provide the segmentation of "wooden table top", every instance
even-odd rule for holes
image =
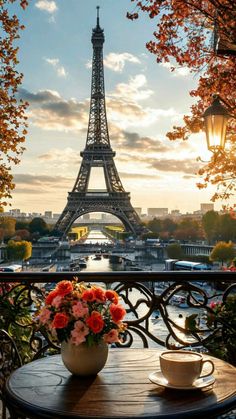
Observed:
[[[115,418],[119,419],[138,418],[184,419],[189,418],[209,418],[228,411],[236,406],[236,368],[218,359],[208,356],[204,357],[214,360],[215,366],[214,376],[216,380],[213,386],[204,389],[189,391],[168,389],[150,382],[148,376],[151,372],[159,370],[159,355],[161,351],[154,349],[126,349],[110,349],[107,363],[105,367],[97,376],[89,377],[79,377],[71,375],[64,366],[59,355],[52,356],[35,361],[25,365],[13,372],[6,384],[6,400],[14,419],[19,414],[24,414],[30,419],[75,418],[106,419]]]

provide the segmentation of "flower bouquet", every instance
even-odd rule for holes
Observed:
[[[119,295],[113,290],[105,290],[96,285],[81,283],[76,278],[72,281],[64,280],[58,283],[55,288],[46,296],[45,305],[42,309],[39,315],[39,321],[54,338],[60,342],[69,342],[79,346],[82,343],[86,343],[88,347],[98,343],[102,340],[108,344],[120,341],[122,333],[126,330],[126,325],[122,321],[126,313],[125,309],[119,302]]]

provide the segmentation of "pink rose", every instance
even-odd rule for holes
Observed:
[[[77,318],[82,318],[87,316],[88,314],[88,307],[84,305],[81,301],[79,301],[72,306],[72,311],[73,315]]]
[[[86,340],[86,336],[87,336],[89,332],[89,328],[80,320],[76,321],[74,326],[75,326],[71,333],[71,341],[76,345],[78,345]]]
[[[51,311],[45,307],[41,310],[41,313],[39,315],[39,319],[40,323],[44,324],[48,322],[50,318],[51,314]]]
[[[120,339],[119,338],[118,330],[116,329],[111,329],[108,333],[104,334],[104,341],[107,343],[119,342]]]
[[[60,305],[63,297],[59,295],[58,295],[54,298],[53,299],[51,305],[55,307],[55,308],[59,308]]]

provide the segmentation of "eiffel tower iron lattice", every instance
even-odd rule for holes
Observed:
[[[87,137],[85,149],[80,153],[82,160],[78,176],[72,190],[68,195],[67,204],[55,226],[55,230],[63,236],[68,232],[71,226],[76,219],[84,214],[92,212],[106,212],[118,217],[125,227],[126,231],[132,232],[133,235],[138,236],[145,230],[138,215],[130,203],[130,194],[124,189],[114,162],[115,153],[112,149],[110,143],[106,113],[103,60],[103,56],[104,30],[100,28],[99,19],[99,7],[97,7],[97,24],[92,33],[93,54],[91,95],[89,119]],[[106,190],[89,190],[88,187],[92,167],[103,167]]]

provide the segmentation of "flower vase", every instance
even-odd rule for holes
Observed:
[[[85,342],[78,345],[68,342],[63,341],[61,345],[61,354],[62,360],[65,366],[72,374],[82,376],[96,375],[105,365],[107,360],[108,354],[108,345],[103,340],[97,344],[93,344],[92,346],[88,346]]]

